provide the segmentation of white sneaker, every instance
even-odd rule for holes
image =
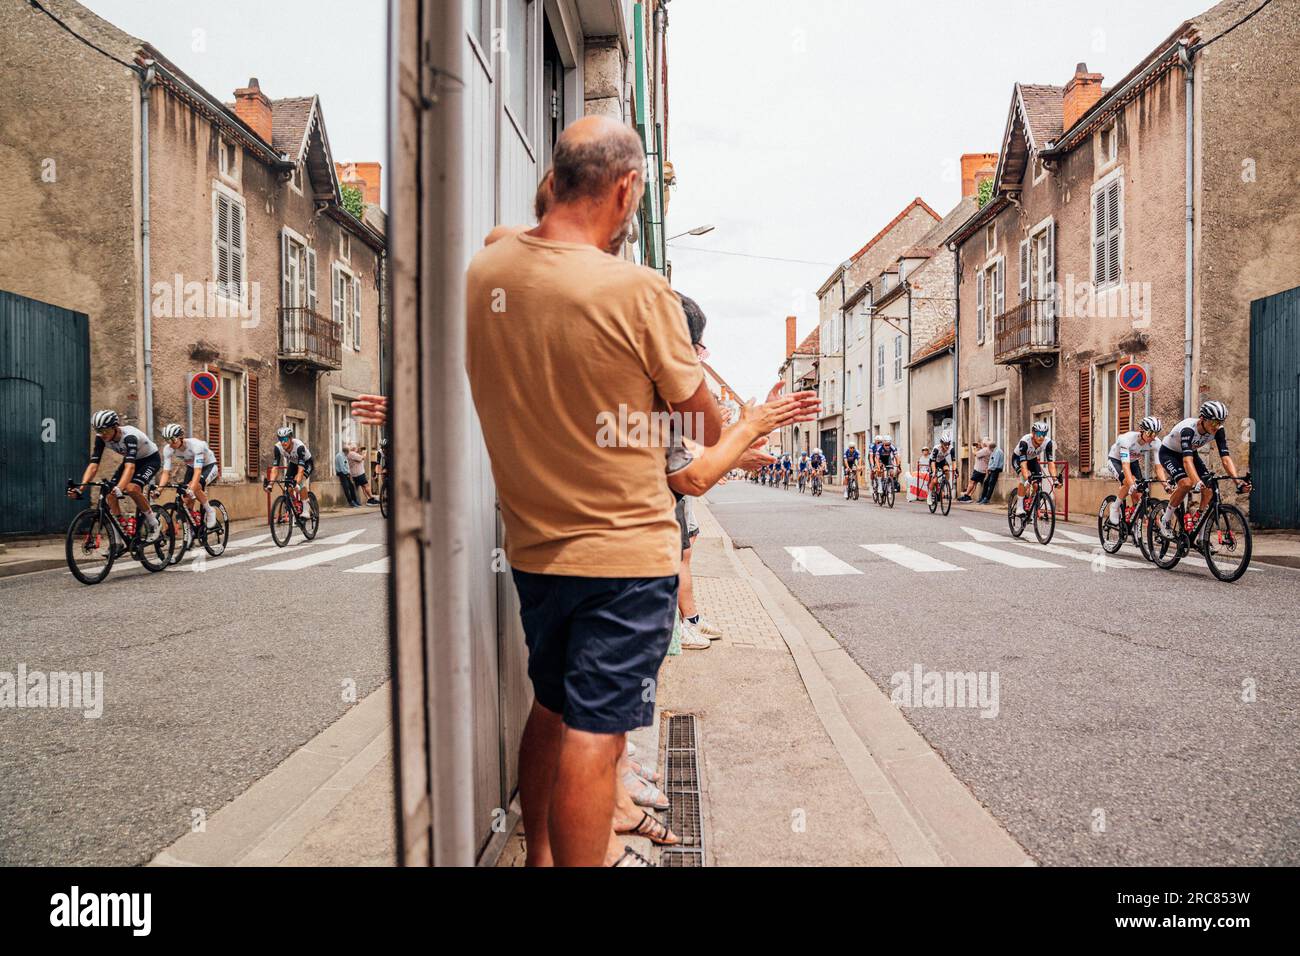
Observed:
[[[699,633],[708,637],[712,640],[716,640],[721,638],[723,632],[715,625],[700,614],[697,622],[693,625]]]
[[[211,529],[216,527],[218,522],[215,510],[212,506],[208,506],[205,510],[205,523],[207,528]]]
[[[700,634],[698,630],[686,620],[682,620],[680,642],[682,649],[706,649],[710,647],[711,643],[708,637]]]

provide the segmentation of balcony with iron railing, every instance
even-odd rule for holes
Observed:
[[[342,323],[307,307],[300,306],[279,308],[279,348],[278,357],[282,363],[296,365],[319,371],[338,370],[342,368]]]
[[[1056,356],[1059,352],[1059,324],[1054,301],[1050,299],[1029,299],[994,318],[995,363],[999,364],[1014,365]]]

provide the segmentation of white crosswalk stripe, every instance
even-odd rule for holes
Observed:
[[[385,557],[378,560],[357,567],[346,569],[348,573],[369,573],[386,574],[390,572],[389,559],[386,555]]]
[[[863,549],[914,571],[924,572],[962,571],[962,568],[900,544],[891,543],[860,545]]]
[[[939,542],[943,546],[994,562],[1017,568],[1062,568],[1060,565],[1016,553],[1004,551],[979,543],[965,541]]]
[[[823,547],[809,546],[805,547],[786,547],[785,550],[794,558],[795,566],[793,570],[818,576],[845,575],[859,575],[863,572],[833,555]]]
[[[345,544],[337,547],[323,550],[313,550],[308,554],[260,566],[254,570],[261,571],[292,571],[299,570],[377,548],[379,544]]]
[[[1096,564],[1102,568],[1154,569],[1155,565],[1148,563],[1129,560],[1106,554],[1101,548],[1099,541],[1092,542],[1096,545],[1095,552],[1086,552],[1055,544],[1041,545],[1036,542],[1018,541],[1017,543],[1027,548],[1045,551],[1052,554]]]
[[[969,527],[962,526],[962,530],[971,536],[975,541],[1004,543],[1011,540],[1009,533],[1000,534]]]
[[[1096,534],[1088,535],[1062,528],[1058,525],[1054,534],[1071,542],[1083,544],[1087,544],[1099,546],[1101,541]]]
[[[251,547],[257,545],[271,544],[271,536],[269,532],[244,538],[230,540],[227,545],[227,549],[244,548]]]

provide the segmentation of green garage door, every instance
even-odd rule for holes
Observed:
[[[0,466],[4,472],[5,501],[0,506],[0,534],[58,533],[63,531],[81,505],[63,496],[67,478],[79,478],[88,458],[89,412],[89,353],[88,316],[0,290]]]
[[[1250,391],[1251,413],[1255,424],[1250,466],[1255,485],[1251,498],[1251,522],[1262,528],[1300,528],[1300,287],[1251,302],[1250,358]]]

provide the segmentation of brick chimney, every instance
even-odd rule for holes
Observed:
[[[1075,73],[1065,86],[1063,98],[1063,131],[1068,131],[1082,115],[1102,97],[1102,74],[1089,73],[1086,63],[1081,62],[1077,64]]]
[[[235,90],[236,103],[235,108],[236,115],[246,124],[263,140],[269,144],[272,140],[272,111],[270,99],[260,90],[256,77],[250,78],[248,87]]]
[[[976,195],[980,182],[986,179],[990,180],[994,178],[998,157],[998,153],[968,153],[961,156],[962,198]]]
[[[796,316],[791,315],[786,317],[786,347],[785,354],[787,358],[793,355],[797,346]]]
[[[364,203],[368,204],[379,205],[381,193],[381,165],[377,162],[362,162],[358,163],[336,163],[336,170],[340,183],[356,186],[362,190]]]

